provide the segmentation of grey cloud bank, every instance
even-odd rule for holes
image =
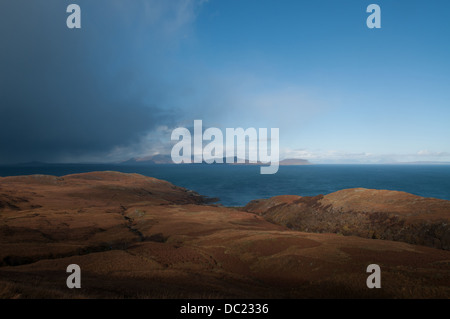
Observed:
[[[165,5],[165,1],[151,1],[158,10],[147,13],[148,1],[136,1],[125,10],[123,1],[79,1],[82,11],[82,29],[71,30],[66,27],[66,1],[35,1],[9,0],[0,2],[0,29],[2,45],[0,52],[0,163],[11,163],[37,160],[41,161],[88,160],[103,157],[115,150],[138,143],[161,125],[174,125],[164,100],[167,89],[163,81],[158,78],[168,63],[165,59],[165,51],[177,41],[177,31],[192,19],[193,10],[188,1],[171,16],[167,17],[175,4]],[[147,32],[150,28],[159,31]]]

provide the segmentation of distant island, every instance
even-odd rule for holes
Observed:
[[[144,165],[167,164],[174,164],[170,155],[166,155],[158,154],[159,155],[148,156],[140,158],[132,158],[128,160],[119,163],[119,164],[130,165]],[[284,159],[279,162],[279,166],[287,166],[308,165],[312,165],[314,164],[304,159],[298,159],[290,158],[288,159]],[[238,163],[243,160],[241,160],[235,157],[231,158],[227,162],[227,158],[222,159],[223,163],[227,164],[238,165],[266,165],[266,163],[259,162],[255,163],[249,163],[249,160],[247,160],[243,163]],[[231,162],[233,163],[226,163]]]
[[[280,161],[279,165],[282,166],[289,166],[306,165],[312,165],[314,164],[308,161],[309,160],[301,159],[285,159],[281,161]]]
[[[0,167],[42,167],[68,165],[120,165],[140,166],[153,165],[175,165],[172,160],[170,155],[165,155],[159,154],[157,155],[131,158],[127,160],[111,162],[86,162],[64,163],[53,162],[35,161],[16,163],[0,164]],[[450,165],[450,162],[438,161],[425,161],[403,162],[388,162],[366,163],[354,163],[312,162],[305,159],[288,158],[280,161],[279,166],[292,166],[315,165],[400,165],[398,166],[405,165]],[[266,163],[259,162],[255,163],[251,163],[247,160],[243,163],[239,163],[236,157],[229,159],[231,163],[227,163],[227,158],[223,158],[223,163],[230,165],[269,165]]]
[[[159,155],[147,156],[140,158],[132,158],[125,161],[118,163],[121,164],[131,165],[136,164],[142,165],[149,164],[174,164],[172,160],[170,155],[165,155],[157,154]]]

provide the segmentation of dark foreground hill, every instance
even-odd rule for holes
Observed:
[[[208,206],[203,198],[195,193],[163,181],[134,174],[103,172],[56,177],[50,176],[29,176],[0,178],[0,298],[297,298],[450,298],[450,251],[398,242],[332,234],[319,234],[293,231],[284,226],[274,224],[255,214],[222,207]],[[66,267],[75,263],[81,267],[81,289],[69,290],[66,285]],[[366,267],[374,263],[380,265],[382,272],[382,289],[368,289]]]
[[[325,233],[337,233],[345,235],[353,235],[367,238],[392,240],[428,246],[441,249],[450,250],[450,201],[431,198],[425,198],[402,192],[394,191],[363,189],[359,188],[343,190],[327,195],[321,195],[313,197],[287,196],[280,196],[269,199],[252,201],[245,207],[246,211],[260,214],[268,220],[292,229],[309,232]]]

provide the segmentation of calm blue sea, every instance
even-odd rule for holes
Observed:
[[[76,164],[71,165],[61,164],[53,165],[19,166],[0,166],[0,176],[26,175],[33,174],[46,174],[59,176],[83,172],[113,170],[129,173],[137,173],[166,180],[176,185],[190,189],[207,196],[220,198],[220,203],[227,206],[242,206],[254,199],[290,194],[291,195],[312,196],[331,193],[342,189],[359,187],[377,189],[399,190],[426,197],[432,197],[450,200],[450,165],[321,165],[299,166],[281,166],[277,174],[273,175],[261,175],[258,166],[208,165],[164,165],[142,166]]]

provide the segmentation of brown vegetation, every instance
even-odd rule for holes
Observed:
[[[441,250],[398,242],[368,239],[357,237],[299,232],[268,222],[261,216],[233,209],[206,205],[204,199],[197,194],[163,181],[134,174],[104,172],[55,177],[49,175],[0,178],[0,298],[380,298],[450,298],[450,251]],[[382,271],[382,289],[367,289],[366,284],[366,267],[373,263],[380,264]],[[66,267],[70,264],[79,264],[82,272],[82,288],[71,290],[66,287]],[[285,197],[280,202],[293,202],[299,198]],[[309,205],[314,206],[315,200],[310,200]]]
[[[293,196],[280,196],[264,200],[251,201],[245,208],[246,211],[260,214],[270,221],[297,230],[309,232],[324,233],[324,232],[358,236],[368,238],[400,241],[442,249],[450,250],[450,201],[431,198],[425,198],[402,192],[382,190],[358,189],[347,189],[324,196],[307,197]]]

